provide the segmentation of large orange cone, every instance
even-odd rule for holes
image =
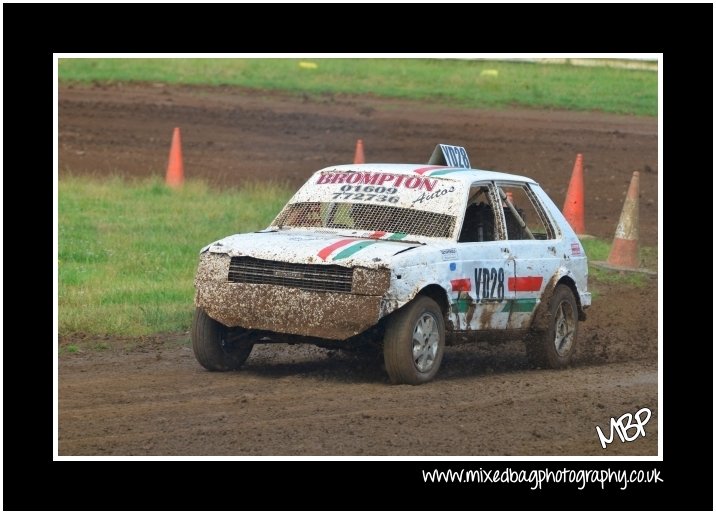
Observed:
[[[580,235],[585,234],[584,215],[584,190],[583,167],[583,154],[577,154],[567,192],[563,209],[563,213],[566,219],[575,232]]]
[[[169,161],[165,181],[168,186],[176,188],[182,186],[184,181],[183,158],[182,159],[181,140],[180,130],[177,126],[173,132],[172,142],[169,157]]]
[[[363,143],[362,139],[358,139],[356,145],[356,147],[354,159],[354,164],[364,164],[365,162]]]
[[[638,224],[639,219],[638,214],[639,208],[638,204],[639,190],[639,172],[634,170],[615,235],[612,247],[607,262],[609,265],[621,268],[637,269],[639,265]]]

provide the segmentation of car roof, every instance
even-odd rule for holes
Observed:
[[[459,181],[468,186],[477,181],[516,181],[537,184],[535,180],[527,177],[508,173],[477,169],[458,168],[449,166],[440,166],[420,164],[369,163],[371,164],[352,164],[331,166],[318,170],[315,174],[329,172],[378,172],[405,175],[417,174],[427,177],[436,177]]]

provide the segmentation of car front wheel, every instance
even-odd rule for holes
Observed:
[[[253,343],[247,340],[241,329],[231,329],[208,316],[204,310],[197,308],[195,311],[192,324],[191,337],[194,353],[197,360],[203,367],[210,371],[224,371],[235,370],[241,367],[247,359],[253,347]]]
[[[549,303],[547,317],[548,323],[545,330],[535,332],[529,338],[527,344],[527,354],[531,365],[538,367],[561,368],[568,366],[571,362],[576,350],[578,327],[578,313],[576,301],[573,292],[568,286],[560,284],[555,289]]]
[[[384,360],[387,372],[392,383],[417,385],[430,381],[438,371],[442,360],[445,343],[445,325],[443,315],[437,303],[429,297],[420,296],[395,313],[388,321],[384,338]]]

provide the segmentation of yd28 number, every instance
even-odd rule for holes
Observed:
[[[501,268],[475,268],[476,301],[485,300],[491,300],[502,301],[504,298],[504,270]]]

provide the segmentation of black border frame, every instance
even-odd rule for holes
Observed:
[[[712,510],[712,477],[700,470],[704,456],[713,458],[712,417],[712,345],[692,340],[687,353],[679,314],[707,290],[694,288],[694,260],[683,258],[688,239],[675,246],[672,213],[665,213],[664,274],[664,379],[663,462],[412,462],[175,462],[52,462],[52,266],[49,249],[52,236],[52,189],[49,179],[32,180],[52,167],[52,52],[273,52],[277,51],[382,52],[655,52],[664,54],[663,163],[665,192],[682,190],[676,179],[682,169],[701,179],[714,165],[703,159],[703,148],[711,148],[712,131],[700,127],[703,107],[714,96],[707,63],[712,62],[712,6],[583,4],[438,5],[322,4],[222,5],[63,4],[4,4],[4,14],[5,200],[5,284],[4,341],[3,508],[7,510],[476,510],[669,510]],[[421,469],[474,468],[529,469],[548,468],[660,469],[664,483],[602,490],[590,486],[582,492],[571,485],[550,486],[535,492],[524,486],[423,483]],[[697,221],[703,201],[686,204],[688,216]],[[34,269],[31,279],[14,270],[19,255],[25,269]],[[702,241],[694,241],[691,256],[703,256]],[[268,481],[277,494],[258,494]],[[263,28],[267,37],[255,38],[253,24]],[[38,315],[27,321],[27,305]],[[323,20],[337,20],[327,31]],[[692,411],[693,399],[704,407]]]

